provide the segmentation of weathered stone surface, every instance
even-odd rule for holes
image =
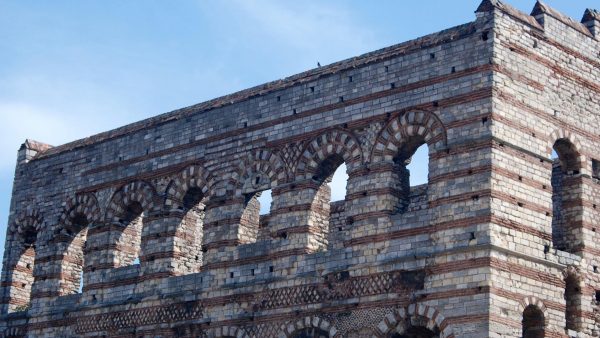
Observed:
[[[530,16],[501,2],[486,0],[478,7],[476,20],[444,31],[153,118],[58,147],[28,140],[19,151],[2,271],[0,333],[6,337],[535,337],[599,336],[600,322],[600,208],[600,59],[597,12],[588,9],[581,24],[539,2]],[[429,183],[411,188],[407,166],[415,150],[425,143],[429,150]],[[349,177],[345,201],[330,203],[329,179],[340,164],[345,163]],[[258,194],[270,189],[273,197],[270,215],[259,215]]]

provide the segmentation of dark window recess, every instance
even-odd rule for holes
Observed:
[[[595,293],[595,300],[596,302],[600,302],[600,290],[596,290]]]
[[[311,93],[314,93],[315,92],[315,88],[316,87],[312,86],[310,88]]]
[[[430,53],[430,59],[435,59],[436,56],[435,53]]]
[[[592,177],[597,178],[595,179],[600,179],[600,160],[592,159]]]
[[[348,78],[348,82],[353,82],[353,76],[349,76]]]
[[[489,38],[489,32],[485,31],[487,32],[483,32],[481,36],[481,37],[483,41],[487,41]]]

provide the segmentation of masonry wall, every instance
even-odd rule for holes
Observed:
[[[597,18],[591,13],[586,27],[567,20],[545,6],[537,7],[533,18],[496,1],[483,1],[474,22],[314,70],[57,147],[28,140],[19,151],[2,274],[2,325],[6,337],[194,337],[298,337],[304,335],[338,337],[388,337],[420,333],[427,337],[521,337],[524,314],[542,312],[545,336],[596,335],[596,231],[600,190],[591,165],[598,148],[598,41],[593,34]],[[558,146],[565,172],[560,182],[567,245],[559,249],[552,243],[552,145],[567,138]],[[426,143],[429,150],[429,184],[410,188],[406,166],[417,147]],[[329,176],[344,162],[349,176],[345,200],[330,204]],[[258,193],[272,189],[271,214],[259,216]],[[567,326],[565,312],[576,314]]]
[[[598,133],[600,74],[598,55],[600,51],[597,39],[584,25],[569,18],[538,2],[530,17],[513,12],[499,11],[494,13],[495,27],[494,61],[507,69],[494,73],[494,110],[491,117],[497,144],[492,149],[492,195],[496,195],[491,205],[495,218],[491,233],[492,242],[502,248],[493,254],[492,287],[492,325],[495,334],[516,335],[523,325],[516,319],[528,303],[535,303],[543,311],[546,322],[546,337],[575,336],[598,336],[596,291],[598,289],[596,265],[598,239],[594,229],[598,226],[599,214],[593,206],[598,203],[597,195],[592,192],[598,189],[597,181],[592,180],[592,159],[599,157],[600,137]],[[575,292],[569,295],[567,279],[573,279]],[[573,149],[561,150],[561,142],[571,144]],[[554,177],[552,157],[553,148],[559,157],[554,162]]]

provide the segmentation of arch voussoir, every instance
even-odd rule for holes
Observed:
[[[363,163],[362,152],[358,141],[355,136],[345,130],[335,129],[331,129],[315,137],[312,141],[308,143],[302,152],[297,166],[296,177],[297,180],[309,179],[313,177],[317,171],[320,164],[324,161],[333,156],[340,156],[348,167],[349,172],[355,167]]]
[[[416,139],[420,139],[431,147],[436,149],[447,144],[447,137],[444,125],[434,113],[423,111],[412,111],[390,119],[380,132],[372,149],[370,157],[372,163],[387,161],[388,162],[392,161],[404,144]]]
[[[215,194],[216,186],[216,181],[208,170],[201,165],[195,164],[187,167],[180,172],[171,182],[167,190],[165,202],[165,208],[184,210],[183,200],[187,192],[192,188],[198,188],[206,198]]]

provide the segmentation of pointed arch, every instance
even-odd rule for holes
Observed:
[[[409,153],[408,158],[422,143],[427,143],[430,148],[438,150],[443,147],[447,147],[447,136],[445,127],[437,115],[431,112],[423,111],[411,111],[394,117],[389,120],[379,133],[371,153],[371,163],[377,163],[385,161],[390,162],[396,160],[401,153]]]
[[[350,172],[363,163],[363,158],[362,153],[358,139],[348,131],[339,129],[331,129],[319,135],[306,145],[301,154],[296,170],[296,180],[311,179],[318,175],[319,168],[324,162],[333,157],[337,157],[347,165],[347,171]]]

